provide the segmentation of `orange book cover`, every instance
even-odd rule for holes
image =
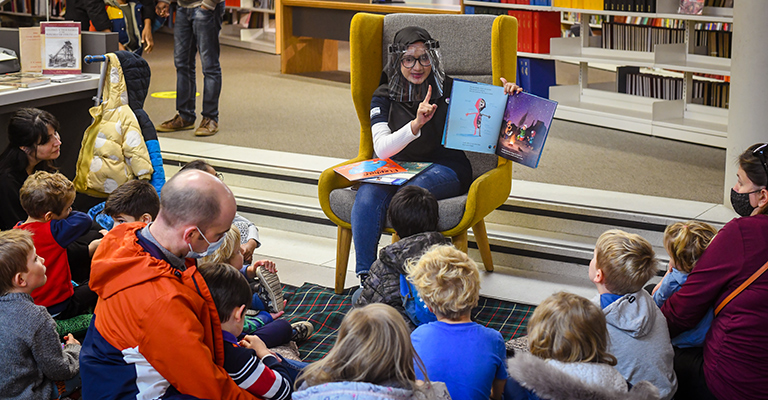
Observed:
[[[334,171],[349,180],[354,181],[384,175],[406,172],[407,170],[395,162],[390,159],[380,159],[376,159],[366,160],[341,166],[334,168]]]

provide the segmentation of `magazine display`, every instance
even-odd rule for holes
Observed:
[[[538,166],[542,150],[557,106],[556,102],[523,92],[511,95],[504,94],[503,87],[468,81],[454,80],[442,144],[447,148],[497,155],[533,168]]]

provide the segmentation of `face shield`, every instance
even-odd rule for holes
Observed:
[[[388,87],[391,100],[401,102],[420,102],[424,100],[428,87],[432,86],[432,99],[441,97],[443,93],[443,84],[445,76],[439,50],[439,42],[431,38],[425,30],[415,27],[408,27],[399,31],[395,36],[394,43],[389,46],[388,57],[385,72],[389,78]],[[413,83],[414,77],[421,73],[427,74],[426,79],[419,83]],[[423,47],[418,45],[423,43]]]

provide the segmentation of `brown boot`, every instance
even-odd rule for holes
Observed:
[[[204,116],[199,126],[195,131],[195,135],[201,137],[207,136],[211,136],[217,133],[219,129],[217,122]]]
[[[188,130],[194,128],[194,121],[187,121],[182,118],[178,113],[172,119],[164,122],[155,128],[160,132],[171,132],[184,130]]]

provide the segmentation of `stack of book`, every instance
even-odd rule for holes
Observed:
[[[604,4],[604,0],[553,0],[552,5],[555,7],[583,9],[603,10]]]
[[[669,100],[678,100],[683,98],[683,78],[666,76],[640,72],[638,67],[618,67],[617,75],[618,92],[634,95]],[[723,108],[728,108],[729,92],[729,82],[724,82],[694,79],[692,87],[692,103]]]
[[[700,23],[695,25],[694,45],[707,50],[705,52],[708,56],[730,58],[732,45],[732,24],[728,23]],[[698,53],[704,53],[704,49],[695,52]]]
[[[729,94],[730,82],[719,82],[694,80],[692,92],[693,103],[723,108],[729,108]]]
[[[654,18],[628,17],[611,17],[609,21],[603,22],[602,47],[608,49],[650,52],[654,51],[654,45],[659,44],[684,43],[685,39],[685,30],[683,26],[683,21]]]
[[[560,37],[562,35],[561,31],[560,22],[560,12],[529,11],[521,10],[509,10],[508,14],[518,19],[518,51],[522,52],[537,53],[549,53],[550,49],[550,38]]]

